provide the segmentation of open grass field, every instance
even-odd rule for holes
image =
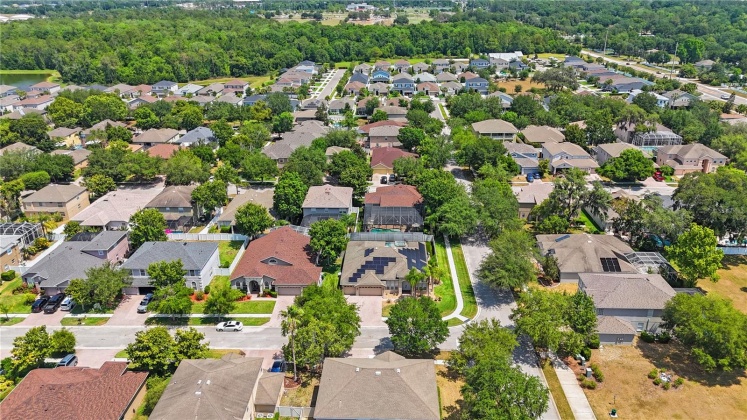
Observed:
[[[706,280],[701,280],[697,285],[709,294],[731,300],[735,308],[747,314],[747,256],[733,256],[729,255],[724,257],[722,262],[723,266],[718,272],[720,279],[717,283]]]
[[[598,419],[608,418],[608,413],[614,406],[620,419],[747,419],[747,390],[745,386],[745,377],[735,373],[705,373],[692,361],[687,350],[681,345],[674,342],[667,344],[656,344],[639,341],[633,346],[606,346],[602,349],[592,351],[591,362],[599,365],[605,377],[605,381],[598,386],[596,390],[584,390]],[[647,375],[654,368],[665,369],[675,377],[685,378],[685,385],[677,389],[665,390],[654,385]]]
[[[562,420],[570,420],[574,419],[574,415],[563,390],[556,373],[551,363],[545,362],[541,367],[548,385],[549,390],[552,396]]]
[[[106,317],[90,317],[80,318],[66,317],[61,319],[61,326],[98,326],[106,324],[110,318]]]
[[[463,299],[464,306],[461,315],[470,318],[474,318],[477,314],[478,309],[474,292],[460,242],[457,238],[451,242],[451,246],[457,273],[459,283]]]
[[[22,281],[21,277],[16,277],[15,279],[9,282],[4,282],[0,288],[0,305],[7,305],[8,313],[13,314],[26,314],[31,313],[31,308],[30,304],[25,304],[24,301],[25,297],[24,294],[19,294],[13,295],[12,291],[16,288],[22,285]]]
[[[243,243],[242,241],[220,241],[218,246],[219,250],[220,266],[222,268],[226,268],[230,267],[230,266],[241,247]]]
[[[445,274],[441,280],[440,284],[434,287],[434,294],[441,300],[437,302],[442,317],[450,314],[456,309],[456,299],[452,280],[450,275],[450,271],[443,238],[438,238],[436,241],[435,252],[439,264],[443,269]]]
[[[565,58],[565,54],[547,53],[540,53],[542,54],[537,54],[538,58],[543,59],[555,58],[560,61],[563,61]]]
[[[47,75],[46,82],[61,82],[62,78],[60,73],[56,70],[48,70],[44,69],[42,70],[0,70],[0,75]]]

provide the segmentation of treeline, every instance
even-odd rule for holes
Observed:
[[[262,75],[293,66],[305,59],[321,63],[345,61],[368,61],[399,56],[463,56],[472,52],[521,50],[526,53],[559,52],[574,53],[578,50],[550,29],[542,29],[513,21],[502,22],[494,21],[481,22],[467,21],[448,23],[424,22],[418,25],[386,26],[324,25],[292,22],[283,24],[251,14],[249,10],[186,11],[173,8],[161,9],[129,9],[94,12],[74,18],[68,17],[41,19],[4,24],[2,69],[54,69],[60,72],[65,82],[80,84],[151,83],[164,79],[181,82],[219,77]]]

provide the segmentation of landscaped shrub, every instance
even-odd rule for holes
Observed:
[[[665,382],[663,385],[663,389],[665,390],[669,390],[671,387],[671,383],[669,382]]]
[[[592,389],[590,390],[596,389],[597,385],[597,382],[593,380],[589,379],[585,379],[581,384],[581,385],[583,388]]]
[[[592,374],[594,377],[598,382],[602,382],[604,381],[604,377],[603,373],[599,367],[599,366],[595,364],[591,364],[590,367],[592,370]]]
[[[36,299],[36,295],[32,293],[25,293],[23,296],[23,304],[26,305],[31,305]]]
[[[11,281],[15,278],[16,274],[14,270],[9,270],[4,272],[0,275],[0,279],[4,282]]]
[[[658,377],[653,381],[654,385],[659,386],[662,382],[662,380]]]
[[[668,343],[671,339],[671,335],[667,332],[663,331],[658,334],[656,338],[659,343],[663,343],[664,344]]]
[[[197,301],[201,301],[204,299],[205,295],[206,294],[202,291],[197,291],[195,297]]]
[[[13,295],[28,293],[32,290],[31,289],[25,282],[19,286],[13,289],[12,292]]]
[[[74,352],[74,350],[76,343],[76,339],[73,333],[63,327],[62,329],[53,332],[50,337],[50,345],[53,354],[62,355]]]
[[[642,331],[640,335],[640,338],[645,342],[650,343],[654,343],[656,336],[646,331]]]
[[[211,286],[210,285],[206,285],[204,288],[204,292],[205,294],[209,294],[211,289]]]
[[[47,249],[51,244],[49,240],[43,237],[39,237],[34,240],[34,248],[35,246],[38,251],[36,252],[41,251]]]
[[[584,357],[587,362],[591,359],[591,351],[589,348],[583,347],[585,348],[582,348],[580,352],[579,352],[582,357]]]
[[[600,345],[600,341],[599,336],[597,333],[590,338],[589,337],[588,346],[591,349],[599,349]]]
[[[648,378],[654,380],[652,379],[656,379],[658,377],[658,373],[659,373],[657,369],[652,369],[648,374]]]
[[[169,378],[162,378],[154,376],[148,379],[146,384],[147,390],[144,400],[143,410],[143,414],[150,415],[158,402],[169,382]]]
[[[680,377],[681,378],[677,378],[673,383],[673,386],[676,388],[678,388],[684,385],[684,379]]]

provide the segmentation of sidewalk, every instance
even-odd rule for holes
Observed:
[[[442,318],[444,320],[448,320],[454,318],[456,318],[464,322],[468,320],[468,318],[461,315],[463,308],[463,299],[459,283],[452,251],[448,237],[444,234],[445,247],[450,270],[450,274],[456,297],[456,309],[450,314]]]
[[[573,371],[554,355],[550,357],[564,393],[574,415],[577,420],[596,420],[595,415],[590,405],[586,396],[581,388]]]

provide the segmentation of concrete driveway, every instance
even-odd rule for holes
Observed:
[[[358,310],[361,321],[361,325],[366,327],[377,326],[377,327],[386,326],[382,319],[382,298],[379,296],[346,296],[348,302],[358,305]]]
[[[45,325],[50,326],[54,325],[59,326],[63,317],[69,313],[69,312],[58,310],[52,314],[46,314],[43,312],[36,313],[32,313],[23,321],[16,325],[21,326],[33,327]]]
[[[125,295],[119,305],[115,310],[111,318],[107,323],[107,325],[116,326],[130,326],[143,325],[148,315],[147,313],[143,314],[138,314],[137,311],[139,304],[144,297],[144,295]]]
[[[265,326],[268,327],[281,327],[282,318],[279,313],[285,310],[294,303],[295,296],[277,296],[276,303],[269,321]]]

